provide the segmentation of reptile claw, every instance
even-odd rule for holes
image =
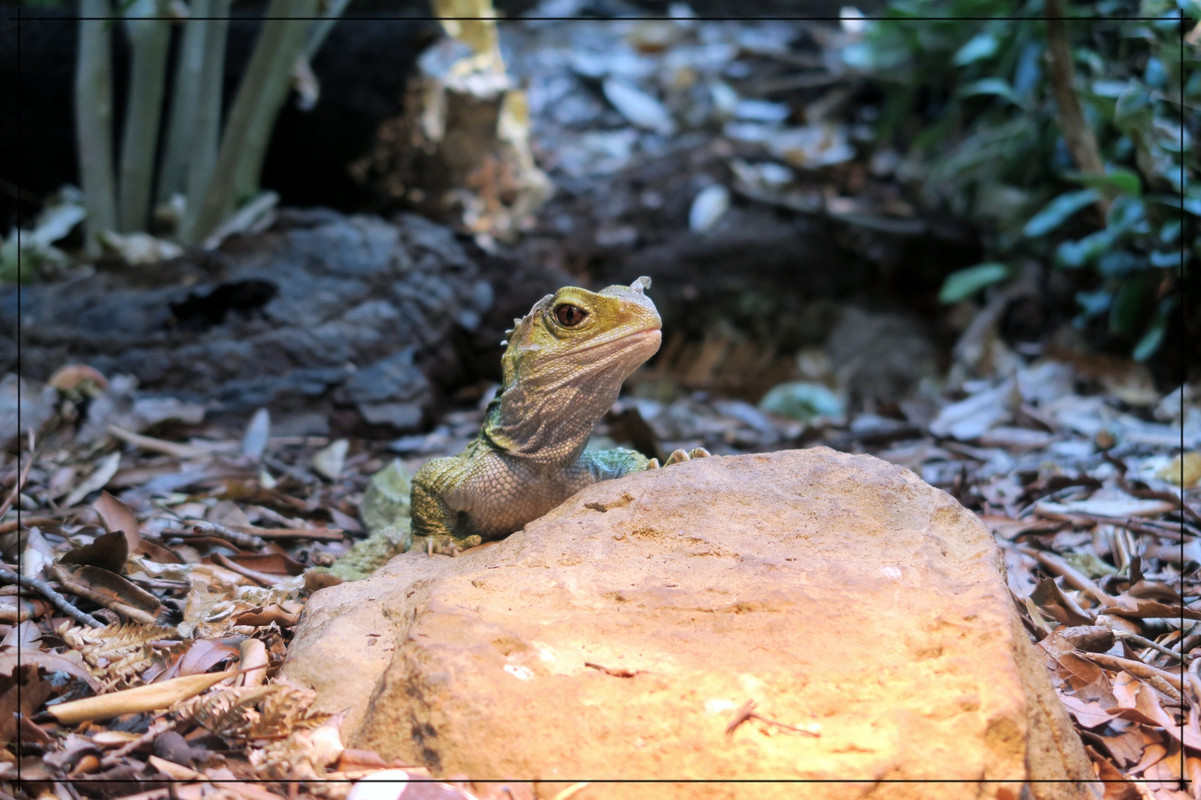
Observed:
[[[663,465],[664,467],[698,458],[707,457],[711,455],[704,447],[698,447],[688,451],[681,449],[677,449],[670,454]]]

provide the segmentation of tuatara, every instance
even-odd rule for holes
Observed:
[[[432,460],[418,471],[411,488],[412,546],[424,545],[428,551],[452,553],[513,532],[549,511],[588,484],[659,466],[657,461],[629,449],[585,450],[595,425],[616,400],[623,381],[658,350],[661,340],[661,320],[653,303],[644,293],[652,281],[642,276],[628,286],[612,286],[598,292],[567,286],[539,300],[526,316],[514,322],[502,360],[502,385],[489,405],[480,434],[460,455]],[[701,447],[688,452],[677,450],[668,457],[666,465],[710,454]]]

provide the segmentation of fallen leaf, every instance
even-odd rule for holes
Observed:
[[[238,670],[228,670],[224,672],[187,676],[112,693],[50,706],[46,709],[60,724],[71,725],[90,720],[106,719],[124,714],[161,710],[181,701],[197,695],[220,682],[236,675]]]
[[[1035,504],[1035,512],[1044,515],[1059,515],[1082,514],[1100,517],[1122,518],[1127,517],[1152,517],[1173,511],[1177,505],[1166,501],[1156,500],[1143,500],[1131,497],[1122,498],[1088,499],[1063,503],[1040,501]]]
[[[66,507],[71,507],[76,505],[93,492],[104,488],[116,472],[120,465],[121,455],[118,451],[103,458],[90,475],[70,492],[63,504]]]
[[[1155,472],[1156,477],[1182,487],[1194,487],[1201,479],[1201,452],[1192,451],[1176,455],[1170,462]]]
[[[74,548],[62,556],[59,563],[70,564],[88,565],[115,573],[123,571],[129,552],[128,539],[121,531],[117,530],[97,536],[88,544]]]
[[[104,526],[109,532],[118,531],[123,533],[128,542],[128,552],[137,552],[141,540],[140,529],[135,515],[129,506],[106,491],[102,491],[100,495],[93,503],[93,507],[99,516]]]
[[[982,391],[944,407],[930,424],[930,430],[935,436],[948,437],[960,440],[972,440],[1011,418],[1013,409],[1019,404],[1015,381],[1011,379],[996,387]]]

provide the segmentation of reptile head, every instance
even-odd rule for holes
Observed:
[[[539,300],[525,317],[515,321],[502,360],[503,380],[492,425],[493,433],[514,432],[507,446],[525,451],[533,439],[545,451],[556,450],[549,439],[560,438],[548,429],[535,433],[531,427],[556,425],[559,433],[578,439],[582,430],[584,442],[598,420],[614,402],[624,380],[660,348],[662,322],[651,299],[645,295],[651,279],[641,276],[629,286],[611,286],[597,293],[578,287],[565,287]]]
[[[591,382],[605,377],[619,386],[634,370],[658,350],[661,339],[661,320],[652,301],[644,292],[651,285],[650,277],[640,277],[629,286],[612,286],[597,292],[571,286],[564,287],[538,301],[524,318],[515,321],[502,362],[504,386],[556,383],[561,379]]]

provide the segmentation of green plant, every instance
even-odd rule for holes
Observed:
[[[153,199],[162,204],[182,196],[185,210],[176,227],[176,238],[185,243],[201,242],[241,205],[254,198],[270,133],[300,59],[311,57],[349,0],[271,0],[263,27],[222,130],[220,126],[225,41],[231,0],[191,0],[188,19],[177,20],[182,31],[166,128],[160,131],[168,67],[168,50],[176,4],[167,0],[123,0],[114,11],[112,0],[82,0],[75,94],[77,145],[87,213],[85,243],[95,253],[103,231],[141,231],[149,228]],[[118,162],[114,163],[111,38],[116,24],[123,25],[130,44],[131,58],[129,89]],[[155,153],[163,152],[156,169]]]
[[[923,199],[976,222],[986,233],[986,262],[947,276],[940,299],[953,303],[1016,275],[1022,262],[1040,258],[1056,269],[1082,270],[1078,320],[1082,324],[1102,323],[1112,341],[1127,343],[1136,358],[1147,359],[1159,348],[1177,293],[1176,280],[1201,257],[1197,220],[1201,215],[1201,186],[1196,181],[1199,165],[1195,135],[1201,121],[1201,87],[1196,26],[1201,17],[1197,0],[1107,0],[1087,5],[1051,0],[1027,0],[1018,7],[1000,0],[892,0],[885,20],[873,22],[862,39],[843,50],[846,64],[883,82],[886,90],[878,133],[881,140],[906,139],[911,147],[910,175],[923,175]],[[1181,29],[1192,31],[1182,49]]]

